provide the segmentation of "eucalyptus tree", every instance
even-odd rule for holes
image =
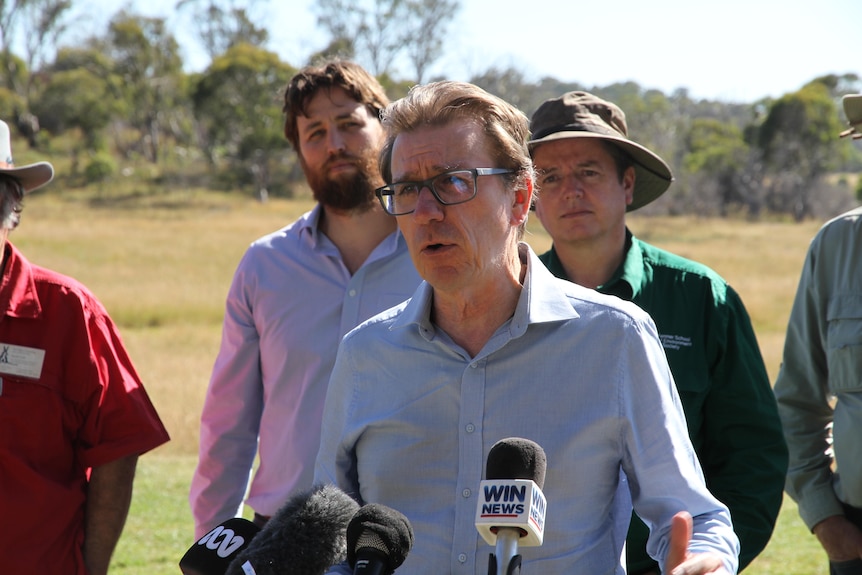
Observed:
[[[416,82],[422,82],[429,68],[441,56],[446,29],[460,6],[456,0],[319,0],[316,6],[318,24],[330,33],[330,46],[340,46],[377,76],[393,76],[397,62],[401,57],[412,65]]]
[[[201,146],[212,166],[219,167],[224,160],[232,171],[244,174],[254,183],[256,195],[262,200],[267,198],[273,163],[285,155],[286,143],[283,134],[282,101],[284,88],[296,70],[281,61],[275,53],[247,44],[236,44],[214,60],[211,64],[197,79],[192,91],[193,110],[200,132]]]
[[[113,72],[113,63],[104,52],[94,47],[80,48],[64,48],[58,51],[55,60],[40,77],[37,94],[32,103],[33,112],[40,118],[41,126],[55,136],[74,130],[81,134],[83,151],[96,152],[106,148],[106,130],[113,120],[127,115],[128,107],[123,97],[122,79]]]
[[[771,103],[765,118],[755,133],[755,141],[763,156],[769,180],[769,199],[771,210],[791,213],[798,221],[813,215],[813,198],[818,180],[837,164],[840,157],[838,150],[839,142],[837,135],[843,127],[839,119],[838,109],[827,85],[814,80],[796,92],[788,93]]]
[[[266,27],[257,22],[254,13],[257,8],[269,3],[268,0],[177,0],[176,9],[191,14],[195,31],[205,51],[211,60],[239,43],[245,43],[261,46],[265,45],[269,37]]]
[[[185,92],[185,77],[176,39],[169,31],[163,18],[151,18],[120,11],[110,22],[104,49],[113,62],[114,71],[122,80],[122,96],[128,106],[127,122],[139,135],[138,140],[128,147],[127,151],[137,150],[149,161],[155,163],[159,160],[162,135],[181,137],[182,114],[188,109]],[[120,147],[127,148],[125,142],[118,142]]]

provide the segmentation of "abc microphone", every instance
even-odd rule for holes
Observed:
[[[351,497],[334,485],[319,485],[291,497],[271,518],[247,548],[237,555],[226,571],[226,575],[323,575],[329,567],[345,560],[347,542],[346,527],[359,506]]]
[[[347,527],[347,560],[355,575],[390,575],[403,563],[412,547],[414,539],[412,527],[407,518],[398,511],[384,505],[372,503],[359,508]]]
[[[245,549],[260,530],[255,524],[243,518],[231,518],[217,526],[192,545],[180,560],[179,565],[183,575],[224,575],[232,561]]]
[[[544,450],[535,442],[521,438],[509,438],[500,440],[493,445],[488,455],[486,466],[486,480],[481,482],[475,522],[476,528],[487,543],[495,547],[495,553],[490,554],[488,575],[515,575],[520,573],[521,557],[518,553],[518,546],[541,546],[543,539],[546,511],[546,500],[541,489],[544,483],[547,463]]]

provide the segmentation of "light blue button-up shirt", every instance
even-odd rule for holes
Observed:
[[[198,536],[237,513],[246,490],[252,465],[259,448],[260,466],[251,482],[247,502],[258,513],[271,516],[293,493],[311,487],[326,388],[341,337],[361,322],[409,298],[421,280],[413,266],[403,236],[395,231],[382,241],[352,276],[335,245],[319,229],[320,205],[292,224],[253,242],[238,265],[227,299],[221,347],[214,366],[201,419],[200,458],[191,486],[190,499]]]
[[[314,482],[333,482],[365,503],[379,502],[405,513],[415,530],[415,545],[398,574],[486,574],[491,548],[479,536],[474,524],[478,490],[490,446],[504,437],[523,437],[539,443],[547,454],[548,467],[543,491],[548,504],[544,546],[518,549],[523,556],[523,572],[550,575],[622,573],[621,555],[633,499],[635,508],[653,530],[648,550],[662,562],[667,552],[671,516],[684,509],[694,515],[695,533],[690,550],[720,552],[729,571],[735,573],[738,544],[727,509],[708,492],[688,435],[678,396],[655,327],[648,315],[633,304],[554,278],[524,243],[520,253],[529,266],[514,316],[502,325],[474,358],[430,322],[432,287],[423,282],[410,301],[373,318],[346,336],[341,345],[326,399],[322,437]]]

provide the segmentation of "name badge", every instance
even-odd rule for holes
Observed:
[[[45,350],[3,343],[0,343],[0,374],[5,374],[34,379],[40,378],[45,356]]]

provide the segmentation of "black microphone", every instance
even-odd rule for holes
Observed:
[[[241,518],[231,518],[217,526],[192,545],[180,560],[179,565],[183,575],[224,575],[232,561],[250,544],[252,540],[261,529],[248,520]]]
[[[372,503],[359,508],[347,527],[347,560],[354,574],[371,575],[391,575],[404,561],[413,545],[414,537],[411,524],[403,514],[385,505]]]
[[[486,464],[486,480],[481,482],[475,524],[477,529],[488,544],[495,546],[495,553],[490,554],[488,575],[514,575],[520,573],[521,557],[518,553],[518,546],[541,546],[543,539],[547,503],[541,489],[544,483],[547,464],[545,452],[538,444],[530,440],[516,437],[500,440],[491,447]]]
[[[309,490],[294,495],[272,517],[248,547],[239,554],[230,565],[225,575],[322,575],[330,566],[344,561],[347,549],[346,527],[359,506],[355,500],[334,485],[318,485]]]

